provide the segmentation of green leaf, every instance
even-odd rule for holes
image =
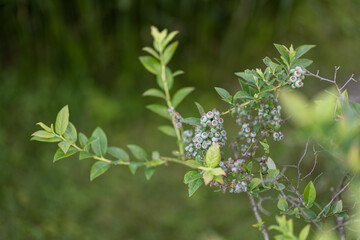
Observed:
[[[165,106],[157,104],[149,104],[151,105],[147,105],[146,108],[150,110],[167,119],[171,120],[171,118],[169,114],[168,110]]]
[[[233,98],[234,102],[238,99],[252,99],[254,98],[250,96],[247,92],[243,91],[240,91],[236,92],[236,93]]]
[[[310,225],[306,225],[301,231],[299,236],[299,240],[306,240],[308,236],[310,228]]]
[[[71,141],[67,140],[65,141],[63,141],[58,144],[59,148],[66,154],[70,147],[72,143]]]
[[[342,204],[342,200],[339,200],[337,203],[332,206],[331,211],[333,214],[341,212],[343,208]]]
[[[201,126],[200,120],[199,118],[189,117],[190,118],[186,118],[181,122],[183,123],[196,126]]]
[[[88,158],[92,158],[96,155],[94,155],[88,152],[82,151],[80,151],[79,156],[79,160],[87,159]]]
[[[46,142],[59,142],[63,140],[57,137],[49,138],[45,138],[34,136],[29,140],[33,141]]]
[[[177,77],[176,76],[184,74],[184,71],[180,70],[175,71],[172,75],[173,77]]]
[[[105,132],[99,127],[97,127],[93,132],[91,137],[98,138],[92,142],[91,145],[93,152],[98,156],[105,156],[107,152],[107,138]]]
[[[155,58],[160,59],[160,57],[158,53],[153,49],[150,47],[144,47],[142,50],[147,52],[155,57]]]
[[[162,99],[166,99],[166,98],[163,92],[157,89],[156,89],[152,88],[154,89],[149,89],[143,93],[143,96],[150,96],[162,98]]]
[[[232,98],[230,94],[227,90],[223,89],[224,88],[215,87],[215,89],[222,99],[228,102],[231,102],[232,99],[230,98]]]
[[[201,114],[205,113],[204,109],[199,103],[195,102],[195,104],[197,107],[200,114]]]
[[[294,59],[298,59],[299,58],[309,51],[311,49],[315,47],[315,45],[303,45],[299,47],[295,50],[296,52],[296,53],[294,57]]]
[[[278,201],[277,206],[280,210],[285,211],[288,209],[288,204],[285,198],[280,198]]]
[[[267,172],[268,174],[266,178],[270,180],[278,177],[278,176],[280,172],[279,170],[275,169],[268,169]]]
[[[175,36],[179,33],[178,31],[174,31],[172,32],[171,32],[167,35],[163,41],[162,45],[164,46],[162,47],[166,47],[168,43],[172,41]]]
[[[198,179],[189,183],[188,185],[188,189],[189,197],[191,197],[200,187],[204,182],[202,178]]]
[[[92,165],[90,173],[90,179],[91,181],[98,177],[104,173],[110,168],[112,164],[107,162],[101,161],[97,161]]]
[[[294,61],[292,67],[300,66],[305,68],[311,65],[313,62],[312,60],[301,58],[302,59],[298,59]]]
[[[209,171],[212,175],[217,176],[225,176],[226,174],[226,172],[220,167],[216,167],[218,168],[214,168]]]
[[[70,122],[69,121],[68,126],[64,134],[64,138],[72,143],[75,143],[77,140],[77,131],[74,125]]]
[[[194,168],[202,167],[204,166],[202,162],[194,160],[187,160],[186,163],[187,164]]]
[[[274,45],[280,54],[286,61],[286,63],[289,63],[289,59],[288,52],[284,46],[283,45],[275,44]]]
[[[161,73],[161,67],[159,63],[155,58],[148,56],[143,56],[138,58],[140,59],[140,60],[143,65],[149,72],[154,74],[157,75]]]
[[[43,130],[41,130],[34,132],[31,136],[39,137],[40,138],[54,138],[55,136],[55,134],[51,133],[48,132]]]
[[[269,150],[270,152],[269,147],[269,146],[266,139],[262,140],[264,141],[260,141],[260,144],[263,146],[265,153],[269,154]]]
[[[301,209],[309,216],[307,217],[310,217],[312,219],[316,219],[317,216],[315,212],[310,209],[306,208]],[[307,219],[304,215],[303,217],[307,220]]]
[[[166,162],[160,159],[155,159],[147,162],[147,166],[151,166],[155,167],[161,165],[165,163]]]
[[[218,143],[211,146],[210,147],[207,151],[206,153],[206,157],[205,161],[207,166],[211,168],[215,168],[219,163],[221,159],[220,148]]]
[[[51,128],[44,124],[45,123],[39,122],[35,125],[38,125],[42,128],[47,132],[52,132]]]
[[[58,161],[59,160],[70,156],[78,152],[78,150],[76,148],[72,147],[70,147],[66,154],[60,149],[57,150],[54,156],[53,161],[54,162]]]
[[[107,152],[114,157],[119,160],[127,162],[129,161],[129,157],[127,153],[121,148],[117,147],[108,147]]]
[[[85,148],[86,144],[88,140],[88,139],[85,134],[84,134],[80,132],[79,134],[79,138],[80,146],[83,148]],[[90,149],[86,149],[87,151]]]
[[[177,91],[174,96],[172,100],[173,107],[175,108],[180,104],[182,100],[186,98],[185,97],[193,91],[194,91],[195,88],[193,87],[186,87],[184,88],[183,88]]]
[[[162,125],[164,126],[159,126],[158,129],[165,134],[169,136],[176,137],[176,133],[173,127],[172,126]]]
[[[137,169],[144,164],[140,162],[130,162],[129,167],[130,172],[133,174],[135,174]]]
[[[147,180],[151,180],[150,179],[153,175],[156,169],[156,167],[152,166],[147,166],[145,170],[145,176]]]
[[[303,194],[304,201],[305,201],[308,207],[311,207],[314,202],[316,198],[316,190],[311,180],[306,187]]]
[[[178,41],[176,41],[172,43],[165,49],[164,54],[164,64],[167,64],[171,59],[178,45]]]
[[[258,178],[253,178],[250,183],[250,190],[252,190],[258,186],[261,182],[262,181]]]
[[[60,110],[57,116],[55,124],[55,132],[60,135],[62,136],[65,132],[67,128],[69,121],[69,112],[68,105],[66,105]]]
[[[127,145],[127,146],[130,150],[136,159],[140,160],[140,161],[144,162],[148,161],[147,153],[140,147],[136,145],[129,145],[131,144]]]
[[[275,164],[273,160],[269,157],[268,158],[266,163],[268,168],[274,170],[276,170],[277,169]]]
[[[246,82],[241,79],[238,79],[240,85],[242,89],[242,90],[246,92],[250,95],[249,88]]]
[[[202,176],[199,172],[194,170],[191,170],[187,172],[184,176],[184,183],[187,184],[198,179],[202,178]]]

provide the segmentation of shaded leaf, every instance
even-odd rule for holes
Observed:
[[[306,187],[304,191],[303,196],[304,200],[309,207],[311,207],[314,202],[316,198],[316,190],[311,180]]]
[[[147,180],[151,180],[150,179],[153,175],[156,169],[156,167],[152,166],[147,166],[145,170],[145,176]]]
[[[92,136],[92,137],[97,138],[91,144],[92,149],[94,153],[98,156],[105,156],[107,151],[107,138],[105,132],[99,127],[98,127],[93,131]]]
[[[159,126],[158,129],[165,134],[169,136],[176,137],[176,133],[173,127],[172,126],[162,125],[164,126]]]
[[[69,121],[68,126],[64,134],[64,138],[69,141],[73,143],[75,143],[77,140],[77,131],[74,125],[70,122]]]
[[[231,103],[231,98],[232,98],[230,94],[227,90],[223,89],[224,88],[215,87],[215,89],[222,99],[228,102],[230,101]]]
[[[195,88],[193,87],[186,87],[184,88],[183,88],[177,91],[174,96],[172,100],[173,107],[175,108],[182,102],[185,97],[193,91],[194,91]]]
[[[130,144],[126,146],[131,150],[131,151],[135,158],[143,162],[148,161],[147,154],[142,148],[136,145],[132,145]]]
[[[66,105],[60,110],[57,116],[55,124],[55,132],[60,135],[62,136],[65,132],[67,128],[69,120],[69,112],[68,105]]]
[[[135,174],[137,169],[144,164],[140,162],[130,162],[129,167],[130,172],[133,174]]]
[[[38,125],[46,131],[48,132],[52,132],[51,128],[44,124],[45,123],[39,122],[35,125]]]
[[[164,64],[167,64],[171,59],[178,45],[178,41],[176,41],[172,43],[165,49],[164,54]]]
[[[315,47],[315,45],[303,45],[299,47],[295,50],[296,52],[296,53],[294,57],[294,59],[298,59],[299,58],[309,51],[311,49]]]
[[[151,88],[153,89],[149,89],[143,93],[143,96],[149,96],[158,97],[163,99],[167,99],[166,98],[163,92],[157,89]]]
[[[108,148],[107,152],[114,157],[119,160],[127,162],[129,161],[129,157],[127,153],[121,148],[117,147],[108,147]]]
[[[54,156],[53,161],[54,162],[58,161],[59,160],[70,156],[78,152],[78,150],[76,148],[72,147],[70,147],[66,154],[60,149],[57,150]]]
[[[97,161],[92,165],[90,173],[90,179],[91,181],[98,177],[104,173],[110,168],[112,164],[107,162],[101,161]]]
[[[41,130],[34,132],[31,136],[39,137],[40,138],[54,138],[55,136],[55,134],[51,133],[48,132],[43,130]]]
[[[191,182],[201,178],[202,176],[199,172],[194,170],[191,170],[187,172],[184,176],[184,183],[187,184]]]
[[[147,105],[146,108],[150,110],[167,119],[171,120],[171,118],[169,114],[168,110],[165,106],[157,104],[149,104],[151,105]]]
[[[88,159],[88,158],[92,158],[96,155],[94,155],[88,152],[82,151],[80,151],[79,156],[79,160]]]
[[[70,147],[72,143],[71,141],[67,140],[65,141],[63,141],[58,144],[59,148],[66,154]]]
[[[161,67],[159,63],[155,58],[148,56],[143,56],[138,58],[140,59],[140,60],[143,65],[149,72],[154,74],[157,75],[161,73]]]
[[[159,55],[153,48],[149,47],[144,47],[142,50],[147,52],[155,57],[155,58],[160,59],[160,56]]]
[[[183,123],[191,125],[200,126],[201,126],[200,120],[199,118],[189,117],[190,118],[186,118],[181,122]]]
[[[201,114],[205,113],[204,109],[199,103],[195,102],[196,105],[200,114]]]
[[[200,187],[204,182],[202,178],[198,179],[189,183],[188,185],[188,189],[189,197],[191,197]]]
[[[207,166],[211,168],[215,168],[219,163],[221,159],[221,157],[219,145],[220,144],[216,143],[209,148],[206,153],[206,157],[205,161]]]

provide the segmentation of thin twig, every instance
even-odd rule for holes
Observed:
[[[333,202],[338,196],[344,192],[352,181],[353,177],[352,177],[347,184],[343,187],[335,194],[334,195],[327,205],[326,205],[318,215],[316,218],[316,221],[319,220],[320,217],[325,211]]]
[[[306,155],[308,147],[309,142],[309,138],[306,143],[305,149],[304,152],[297,165],[298,178],[297,181],[297,188],[299,188],[300,181],[301,177],[300,165]]]
[[[260,226],[259,225],[259,230],[260,230],[264,238],[264,240],[269,240],[269,236],[266,229],[264,224],[259,213],[257,205],[253,196],[249,193],[247,193],[247,194],[249,198],[252,210],[253,211],[257,221]]]

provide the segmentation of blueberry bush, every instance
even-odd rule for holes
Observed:
[[[274,44],[280,56],[273,59],[266,57],[262,60],[267,67],[263,70],[259,68],[235,73],[239,80],[239,90],[233,95],[223,88],[215,87],[220,99],[228,104],[228,108],[222,111],[215,108],[207,111],[197,101],[195,104],[199,112],[198,116],[184,117],[177,111],[179,105],[195,88],[187,87],[173,91],[173,83],[177,76],[185,72],[178,70],[171,70],[168,65],[174,54],[178,44],[174,39],[178,32],[160,31],[152,26],[153,47],[142,48],[148,55],[139,58],[145,69],[155,76],[158,87],[147,90],[142,95],[161,99],[163,104],[155,103],[145,107],[169,121],[167,125],[158,126],[159,130],[176,141],[178,148],[172,152],[173,156],[165,156],[157,151],[148,152],[138,145],[130,144],[125,147],[132,153],[132,158],[124,148],[109,146],[105,132],[98,126],[89,137],[78,131],[69,120],[69,109],[67,105],[59,111],[54,124],[37,123],[42,128],[31,135],[33,140],[44,142],[56,142],[59,147],[53,158],[54,162],[79,153],[79,160],[94,159],[89,180],[93,180],[106,172],[109,168],[117,166],[127,166],[134,175],[138,168],[145,168],[145,179],[150,179],[158,167],[172,163],[184,165],[190,169],[184,174],[184,183],[188,185],[188,193],[191,197],[200,187],[204,185],[224,194],[246,194],[257,221],[253,226],[259,229],[264,239],[270,239],[269,230],[276,232],[275,239],[285,239],[304,240],[310,237],[310,229],[317,238],[329,239],[335,231],[341,239],[345,239],[347,225],[352,222],[357,222],[348,213],[351,208],[343,208],[342,195],[356,179],[358,169],[360,142],[359,126],[360,104],[348,99],[346,88],[347,84],[355,80],[352,75],[341,87],[337,82],[336,73],[339,68],[335,69],[334,79],[324,78],[307,70],[312,61],[302,57],[315,45],[304,45],[297,48]],[[319,176],[312,176],[317,162],[317,154],[321,151],[327,151],[346,171],[337,189],[331,189],[332,196],[326,204],[317,202],[315,183]],[[293,122],[299,137],[307,139],[304,154],[296,163],[292,162],[280,168],[271,157],[271,149],[274,144],[279,144],[287,138],[280,128],[290,120]],[[332,87],[316,97],[316,101],[310,102],[297,89],[303,87],[306,78],[318,79],[330,83]],[[278,225],[266,226],[261,217],[261,213],[266,213],[261,204],[265,199],[275,202],[280,212],[274,213]],[[301,163],[312,143],[315,160],[313,168],[309,173],[302,175]],[[308,224],[297,233],[294,233],[292,218],[302,218]],[[224,126],[224,121],[235,121],[237,129],[226,130]],[[337,226],[327,229],[325,222],[334,218]],[[291,167],[297,170],[297,176],[288,175],[286,170]],[[230,149],[231,155],[225,153],[224,148]]]

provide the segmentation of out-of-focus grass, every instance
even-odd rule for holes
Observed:
[[[178,166],[163,167],[156,172],[152,180],[147,182],[140,171],[133,177],[126,168],[114,168],[94,182],[89,182],[90,160],[78,161],[75,157],[52,164],[52,156],[56,149],[54,145],[29,142],[29,136],[36,128],[34,124],[40,121],[47,123],[54,121],[57,111],[67,103],[70,107],[71,120],[82,132],[89,134],[98,124],[108,133],[111,144],[123,147],[128,143],[136,143],[150,151],[156,149],[168,154],[176,145],[154,128],[164,120],[145,110],[145,105],[156,100],[140,97],[145,90],[155,85],[155,80],[141,66],[137,58],[143,46],[151,44],[148,26],[153,25],[179,31],[180,45],[171,66],[176,69],[183,69],[186,74],[178,78],[174,88],[191,85],[196,87],[196,94],[192,94],[179,109],[184,116],[196,114],[195,100],[202,103],[206,109],[226,109],[226,104],[219,101],[212,87],[217,86],[228,88],[232,94],[237,84],[233,72],[262,65],[261,60],[265,55],[274,55],[273,42],[298,45],[307,43],[319,45],[308,56],[316,61],[312,69],[320,69],[331,75],[332,65],[342,65],[341,77],[352,72],[358,75],[359,37],[359,17],[360,1],[269,1],[228,1],[224,3],[217,1],[131,1],[127,0],[109,1],[10,1],[2,0],[0,4],[0,58],[1,62],[0,75],[0,239],[238,239],[245,234],[249,240],[261,237],[256,229],[248,227],[255,222],[244,195],[225,195],[203,188],[192,198],[188,198],[186,186],[181,182],[185,169]],[[283,146],[274,152],[274,160],[288,164],[302,150],[288,134],[286,146],[295,150],[290,152]],[[312,80],[306,80],[305,86],[301,91],[309,95],[314,94],[322,85]],[[324,180],[324,190],[332,183]],[[267,223],[274,219],[265,217]],[[272,203],[266,203],[271,210]],[[236,135],[236,130],[229,134]]]

